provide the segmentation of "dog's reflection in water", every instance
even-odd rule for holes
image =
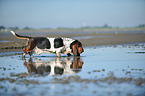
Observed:
[[[24,65],[27,67],[28,73],[42,74],[43,76],[44,74],[47,75],[45,74],[52,75],[64,75],[73,74],[78,72],[81,71],[83,64],[82,59],[81,61],[80,57],[74,57],[70,58],[68,57],[60,58],[54,57],[56,58],[52,58],[49,60],[45,60],[39,59],[34,62],[34,59],[33,61],[31,57],[28,61],[28,63],[25,58],[24,63]]]

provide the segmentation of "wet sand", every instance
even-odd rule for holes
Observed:
[[[34,36],[41,36],[58,37],[68,37],[80,40],[82,42],[83,46],[93,46],[108,45],[125,44],[140,43],[144,43],[145,41],[145,29],[141,30],[115,30],[111,29],[113,30],[84,30],[70,31],[61,30],[57,30],[53,32],[54,31],[46,31],[40,32],[36,30],[34,32],[32,31],[29,32],[29,30],[27,31],[16,31],[19,35]],[[0,32],[0,52],[9,52],[22,51],[22,50],[26,45],[26,40],[18,39],[13,36],[10,32]]]

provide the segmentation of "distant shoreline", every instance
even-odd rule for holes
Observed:
[[[140,30],[145,30],[145,27],[140,28],[136,27],[124,28],[114,28],[116,27],[112,28],[107,27],[109,28],[103,28],[99,27],[101,28],[97,27],[99,28],[93,27],[86,27],[82,28],[49,28],[35,29],[31,28],[33,29],[6,29],[6,31],[2,30],[4,31],[0,30],[0,32],[7,32],[13,30],[19,32],[70,32],[75,31],[73,32],[80,31],[78,32],[83,31],[83,32],[87,31],[91,32],[96,31],[133,31],[137,30],[135,31]]]

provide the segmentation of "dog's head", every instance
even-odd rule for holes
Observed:
[[[80,56],[81,53],[85,51],[84,50],[82,46],[82,43],[80,41],[76,40],[71,43],[70,47],[72,50],[73,55],[76,56]]]

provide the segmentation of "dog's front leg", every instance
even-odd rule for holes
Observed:
[[[55,51],[57,52],[56,53],[57,57],[60,57],[61,55],[61,53],[59,49]]]
[[[59,52],[56,53],[57,57],[61,57],[61,53]]]

